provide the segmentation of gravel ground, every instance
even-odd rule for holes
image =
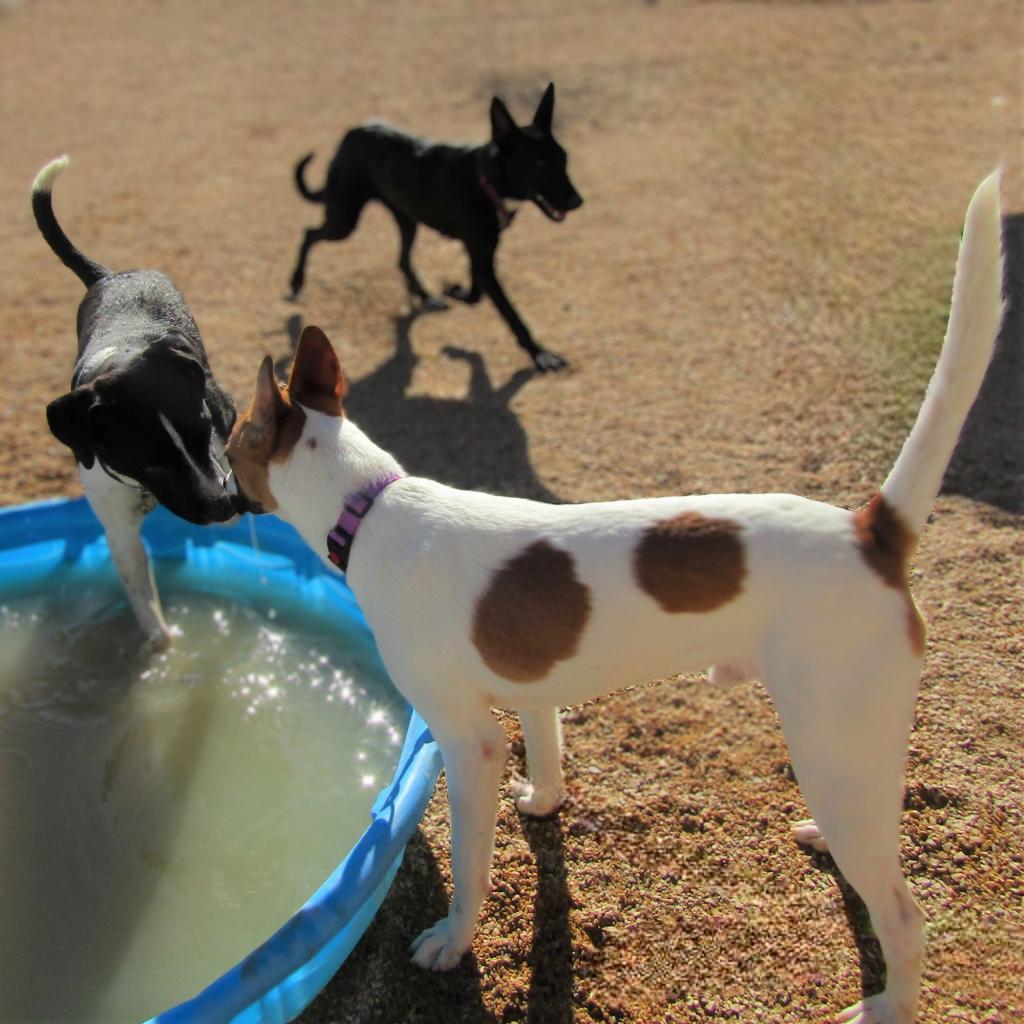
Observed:
[[[70,457],[47,433],[43,406],[67,386],[79,285],[41,243],[30,218],[27,186],[46,159],[66,150],[74,161],[55,192],[58,217],[87,254],[116,267],[159,266],[181,286],[204,333],[216,374],[244,401],[265,351],[286,367],[301,323],[318,322],[337,341],[352,382],[351,416],[414,470],[469,487],[564,501],[723,490],[789,490],[855,507],[878,488],[913,417],[941,341],[961,218],[974,184],[1003,161],[1012,308],[995,366],[916,557],[913,587],[929,623],[928,653],[909,756],[902,859],[930,923],[921,1022],[1011,1022],[1024,1018],[1024,845],[1021,563],[1024,551],[1022,292],[1024,183],[1020,148],[1022,9],[1020,2],[581,2],[516,4],[233,0],[30,0],[0,4],[0,230],[2,234],[0,503],[79,492]],[[758,684],[723,691],[687,680],[633,689],[564,713],[570,804],[552,821],[524,822],[506,799],[499,822],[494,882],[471,955],[449,976],[420,973],[407,963],[407,942],[443,912],[449,886],[447,813],[442,782],[380,914],[345,967],[301,1019],[305,1023],[813,1021],[880,986],[880,957],[864,912],[827,857],[803,853],[789,841],[788,822],[805,814],[771,705]],[[503,242],[499,262],[506,288],[541,340],[573,361],[572,373],[534,377],[495,313],[485,306],[414,318],[407,311],[392,222],[371,208],[351,241],[314,250],[302,306],[281,299],[301,232],[316,216],[290,185],[294,159],[315,148],[314,183],[346,126],[375,115],[441,139],[482,140],[494,92],[525,120],[549,79],[557,81],[556,127],[586,205],[560,226],[525,208]],[[415,260],[432,288],[466,274],[459,246],[421,232]],[[510,770],[523,770],[522,740],[510,719]]]

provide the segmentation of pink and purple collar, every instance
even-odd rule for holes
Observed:
[[[328,559],[342,572],[346,572],[354,539],[361,523],[370,510],[375,500],[389,485],[402,478],[403,474],[397,471],[384,475],[373,482],[349,495],[344,502],[343,509],[335,525],[329,532],[327,536]]]

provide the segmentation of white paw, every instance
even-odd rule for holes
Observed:
[[[562,804],[566,798],[565,790],[560,787],[553,790],[547,790],[535,787],[529,780],[513,777],[510,787],[514,797],[516,806],[520,813],[530,816],[543,817],[554,813]]]
[[[847,1008],[837,1015],[835,1019],[836,1024],[911,1024],[911,1017],[895,1017],[890,1014],[885,992],[864,999]]]
[[[796,842],[802,845],[809,846],[818,852],[828,852],[828,846],[824,836],[814,820],[815,819],[803,819],[792,824],[793,836]]]
[[[472,932],[467,933],[453,924],[450,917],[446,917],[420,934],[412,943],[410,947],[413,963],[425,969],[440,971],[446,971],[454,968],[471,945]]]
[[[145,645],[148,650],[154,653],[160,653],[169,649],[182,632],[178,626],[157,628],[147,635]]]

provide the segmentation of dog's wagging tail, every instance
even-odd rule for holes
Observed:
[[[303,157],[297,164],[294,170],[294,177],[297,189],[302,197],[312,203],[323,203],[325,199],[325,187],[315,192],[309,188],[304,177],[305,169],[312,160],[315,154],[310,152]]]
[[[759,677],[773,701],[811,818],[794,824],[796,840],[831,852],[839,869],[864,901],[886,962],[886,990],[861,999],[835,1019],[848,1024],[910,1024],[916,1017],[924,952],[924,919],[900,867],[900,826],[906,753],[924,654],[924,628],[909,588],[909,562],[991,355],[1002,317],[1002,256],[998,174],[980,184],[968,208],[945,341],[920,412],[887,479],[865,507],[854,511],[788,494],[711,494],[558,505],[460,490],[410,475],[344,415],[345,383],[333,349],[321,329],[305,328],[287,386],[276,384],[269,360],[260,368],[253,404],[235,426],[227,450],[241,487],[294,526],[326,562],[329,536],[349,498],[386,479],[347,546],[347,576],[395,685],[425,718],[443,752],[451,815],[453,896],[447,915],[412,941],[413,960],[425,969],[448,970],[469,950],[478,914],[487,895],[503,766],[503,732],[491,708],[512,709],[521,721],[530,778],[513,786],[518,810],[531,816],[553,813],[565,797],[558,710],[630,685],[710,668],[712,683]]]
[[[76,274],[88,289],[101,279],[113,274],[110,269],[90,259],[80,252],[63,231],[55,217],[52,206],[52,190],[54,181],[69,166],[69,156],[63,155],[51,161],[39,171],[32,185],[32,208],[37,225],[44,238],[61,261]]]
[[[910,533],[916,537],[925,523],[941,487],[942,479],[969,411],[980,388],[993,351],[1004,312],[1003,295],[1002,225],[999,202],[1000,171],[996,171],[979,186],[968,209],[954,280],[950,315],[944,344],[917,419],[880,493]]]

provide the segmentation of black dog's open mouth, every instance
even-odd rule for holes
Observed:
[[[566,211],[557,209],[551,205],[545,197],[539,193],[535,193],[533,198],[537,204],[550,219],[557,222],[563,221],[566,215]]]

